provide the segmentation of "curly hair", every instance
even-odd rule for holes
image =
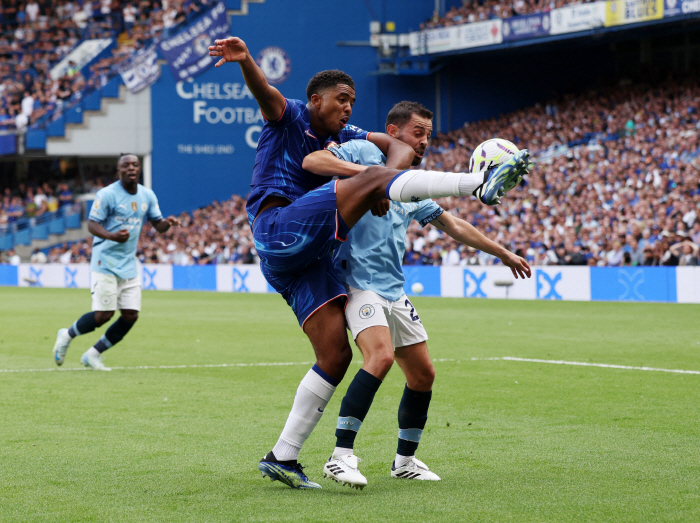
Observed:
[[[412,115],[415,114],[423,118],[429,119],[433,119],[433,113],[425,107],[417,102],[405,101],[401,101],[395,105],[389,112],[386,121],[386,127],[391,124],[401,127],[410,121]]]
[[[334,87],[339,84],[344,84],[350,86],[354,91],[355,85],[353,80],[349,75],[342,71],[338,70],[326,70],[316,74],[310,79],[306,90],[307,100],[310,101],[313,94],[319,94],[326,89]]]

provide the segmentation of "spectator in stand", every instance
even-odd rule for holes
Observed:
[[[698,266],[698,252],[700,249],[700,245],[688,240],[686,240],[675,244],[670,247],[670,250],[674,256],[678,258],[678,266]]]
[[[74,202],[73,195],[67,183],[63,183],[59,185],[59,195],[58,197],[61,207],[66,207],[64,206],[70,205]]]
[[[37,248],[35,248],[30,258],[30,263],[37,264],[44,264],[48,262],[48,259],[46,254],[41,251]]]

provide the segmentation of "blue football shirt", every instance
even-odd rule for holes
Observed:
[[[129,232],[129,238],[125,243],[121,243],[94,237],[91,261],[91,271],[113,274],[122,279],[129,279],[137,277],[136,253],[141,230],[145,220],[156,221],[163,219],[155,193],[151,190],[139,184],[137,188],[137,193],[133,195],[126,191],[120,180],[102,189],[97,194],[89,215],[89,219],[98,222],[108,231],[113,233],[126,228]]]
[[[366,139],[370,133],[351,125],[346,125],[337,136],[329,136],[322,143],[310,127],[310,116],[305,103],[299,100],[286,99],[286,106],[280,118],[274,122],[266,121],[260,135],[257,149],[250,194],[247,203],[247,211],[251,225],[260,206],[267,196],[276,195],[294,201],[310,191],[330,181],[329,177],[316,175],[302,169],[303,158],[312,152],[324,149],[329,142],[342,143],[355,139]]]
[[[337,273],[343,282],[361,290],[370,290],[390,301],[398,301],[404,293],[403,288],[405,280],[401,265],[406,248],[405,243],[407,228],[415,218],[423,227],[438,217],[445,211],[431,199],[415,203],[391,202],[391,208],[385,217],[376,217],[369,212],[364,215],[350,231],[347,241],[334,251],[333,260]],[[329,149],[337,158],[365,166],[385,164],[386,158],[372,142],[356,140]]]

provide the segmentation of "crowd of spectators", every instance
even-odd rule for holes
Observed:
[[[57,212],[61,207],[73,206],[75,202],[74,195],[67,183],[60,182],[53,185],[47,182],[40,185],[28,186],[22,182],[14,192],[8,187],[3,190],[0,202],[0,232],[4,232],[11,228],[13,223],[23,219],[31,220],[48,214]]]
[[[697,263],[697,249],[688,243],[700,244],[700,118],[700,84],[694,78],[680,82],[668,79],[657,86],[626,84],[576,95],[570,95],[493,119],[471,123],[458,130],[436,137],[427,152],[424,168],[434,170],[459,171],[467,168],[472,148],[488,138],[499,137],[511,140],[521,148],[528,148],[539,158],[536,167],[525,182],[508,194],[499,207],[488,208],[469,198],[445,198],[440,203],[450,212],[470,222],[494,240],[521,254],[534,264],[580,264],[618,266],[627,264],[668,265]],[[410,249],[405,263],[491,264],[497,262],[484,253],[477,254],[444,238],[437,233],[412,226],[409,230]],[[675,244],[683,244],[675,250],[670,248]]]
[[[504,1],[490,0],[462,0],[461,6],[452,6],[442,17],[436,9],[431,18],[420,25],[421,30],[426,29],[452,26],[498,18],[502,19],[536,13],[544,12],[574,4],[586,3],[594,0],[508,0]]]
[[[112,77],[118,74],[118,66],[126,58],[155,41],[172,33],[177,26],[195,17],[211,0],[4,0],[0,5],[0,130],[23,130],[31,125],[47,121],[59,109],[80,99],[86,89],[101,87]],[[52,78],[50,72],[82,39],[113,38],[116,42],[111,54],[81,71],[75,62],[69,62],[64,74],[57,78]]]

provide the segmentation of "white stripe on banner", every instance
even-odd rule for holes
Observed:
[[[641,366],[630,366],[610,364],[556,360],[535,359],[512,357],[492,357],[488,358],[471,358],[466,360],[438,358],[431,361],[438,363],[445,362],[461,363],[465,361],[509,361],[579,366],[645,371],[700,375],[700,371],[692,370],[670,369]],[[259,363],[208,364],[147,366],[109,367],[114,370],[137,370],[205,368],[250,367],[259,367],[313,365],[313,362],[263,362]],[[32,369],[0,369],[0,373],[54,372],[85,371],[89,368],[54,368]],[[354,362],[359,364],[362,362]]]

